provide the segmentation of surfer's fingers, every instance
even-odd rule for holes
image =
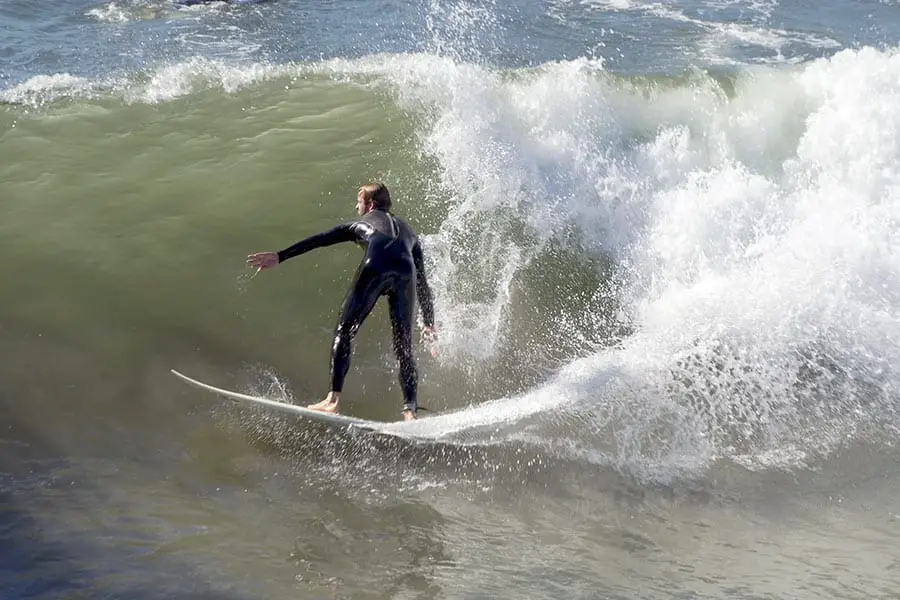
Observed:
[[[247,264],[251,266],[259,269],[267,267],[267,262],[264,257],[257,256],[253,256],[247,258]]]

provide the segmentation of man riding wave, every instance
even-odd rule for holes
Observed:
[[[388,189],[381,182],[361,186],[357,195],[356,209],[360,218],[337,226],[327,231],[308,237],[281,251],[256,253],[248,256],[247,263],[259,271],[267,269],[314,249],[342,242],[355,241],[366,249],[342,306],[331,351],[331,388],[325,399],[308,408],[337,413],[343,383],[349,368],[352,345],[359,328],[381,296],[387,296],[393,337],[393,348],[399,364],[399,376],[404,402],[402,413],[405,420],[416,419],[418,374],[412,351],[412,332],[417,298],[423,317],[423,338],[431,342],[436,338],[432,294],[425,274],[422,247],[416,234],[406,222],[391,213],[391,201]]]

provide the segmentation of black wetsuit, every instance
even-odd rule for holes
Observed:
[[[361,324],[371,311],[380,296],[387,295],[393,334],[393,347],[399,363],[399,377],[404,399],[404,408],[415,412],[418,376],[412,352],[412,332],[417,296],[422,313],[424,325],[430,327],[434,326],[434,313],[431,292],[425,275],[422,249],[416,234],[404,221],[384,210],[375,209],[356,220],[339,225],[327,231],[309,237],[279,252],[278,257],[281,262],[314,249],[342,242],[355,241],[365,247],[365,253],[342,307],[331,353],[331,389],[340,393],[350,364],[351,345]]]

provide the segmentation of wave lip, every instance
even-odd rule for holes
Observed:
[[[274,65],[263,63],[252,63],[244,65],[234,65],[225,61],[197,58],[161,66],[152,70],[127,76],[112,76],[105,78],[91,78],[75,76],[65,73],[35,76],[19,84],[0,91],[0,101],[34,108],[45,107],[64,100],[99,100],[116,99],[126,103],[157,104],[170,101],[206,90],[219,89],[229,95],[258,85],[262,83],[285,78],[290,82],[310,72],[310,67],[301,65]]]
[[[48,75],[37,75],[21,83],[0,91],[0,101],[10,104],[38,107],[63,99],[92,96],[98,87],[96,83],[86,78],[74,76],[67,73]]]

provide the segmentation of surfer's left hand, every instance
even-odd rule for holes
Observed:
[[[252,267],[256,268],[257,272],[276,266],[279,262],[278,254],[275,252],[262,252],[260,253],[250,254],[247,258],[247,264]]]

